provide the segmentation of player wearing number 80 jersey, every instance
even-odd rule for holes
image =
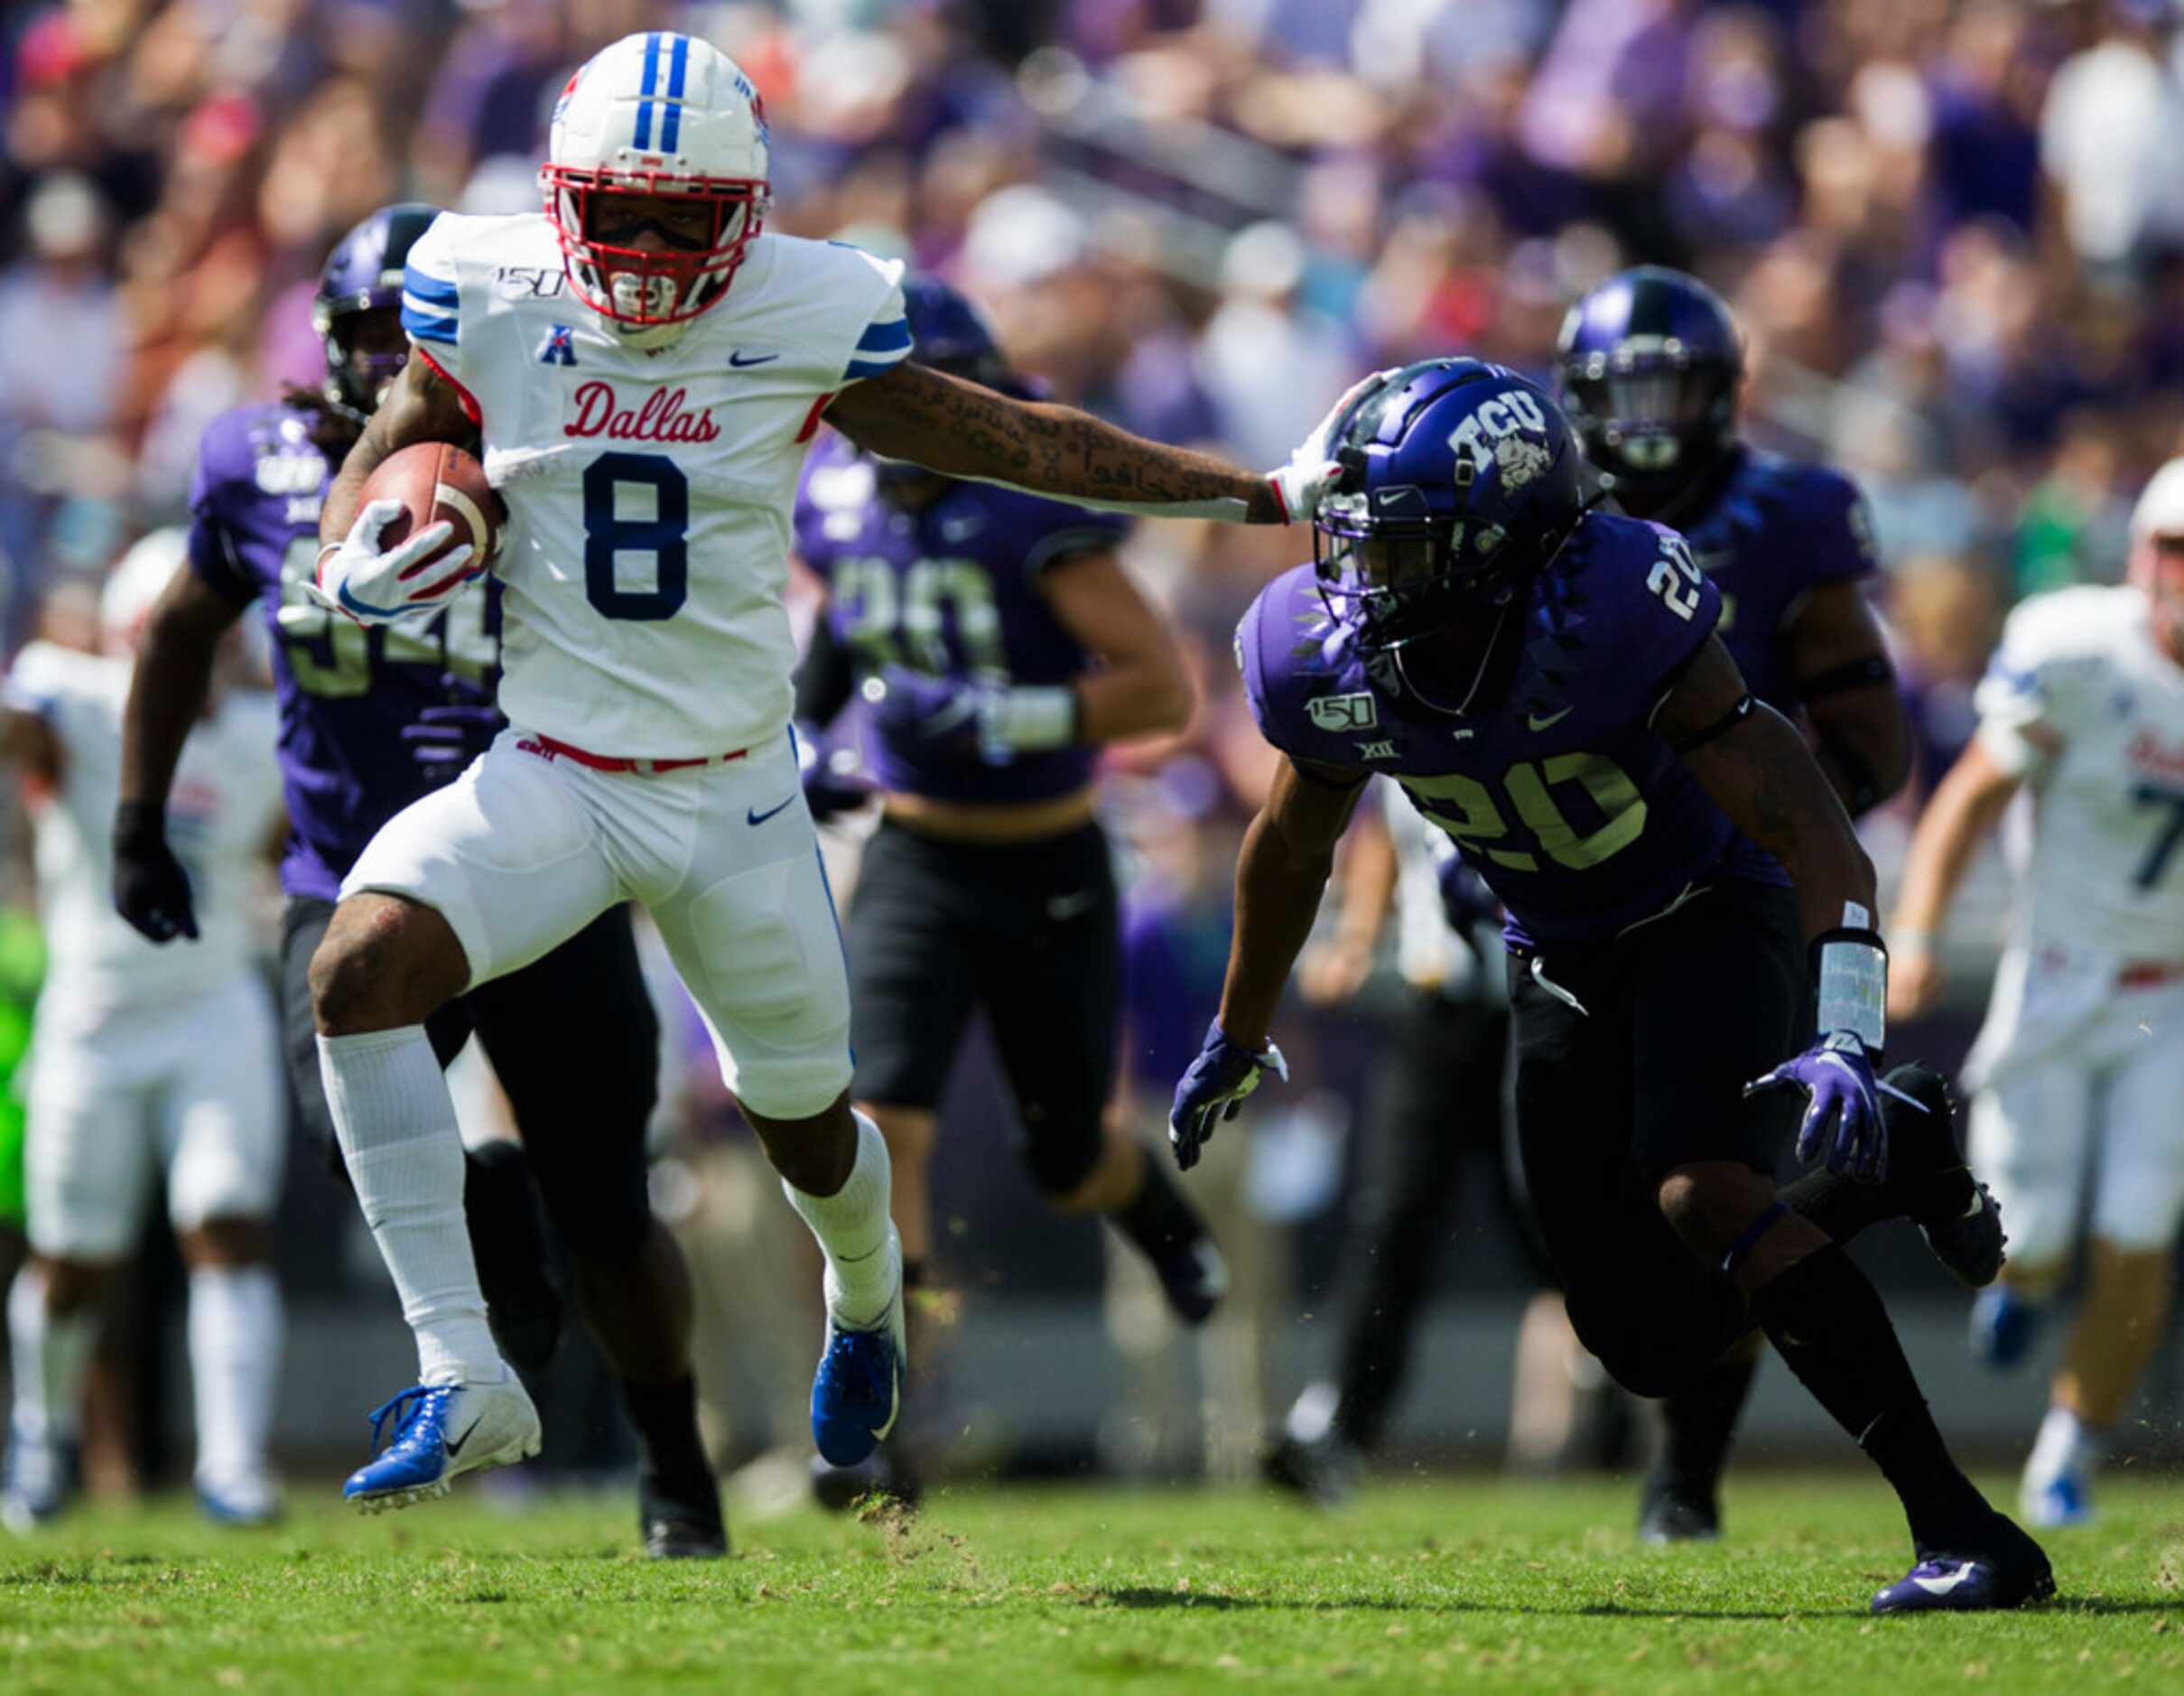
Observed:
[[[1901,1013],[1920,1011],[1939,987],[1933,941],[1970,853],[2021,788],[2033,799],[2009,935],[1984,1027],[1967,1064],[1973,1159],[1991,1177],[2012,1233],[2004,1281],[1975,1308],[1973,1347],[1993,1365],[2022,1357],[2039,1309],[2071,1267],[2081,1217],[2086,1220],[2088,1282],[2022,1483],[2026,1514],[2042,1524],[2072,1524],[2089,1514],[2091,1475],[2163,1328],[2174,1237],[2184,1206],[2184,461],[2170,461],[2150,483],[2133,517],[2132,583],[2071,588],[2024,602],[2012,614],[1978,696],[1980,732],[1934,795],[1908,857],[1894,933],[1907,970],[1897,997]]]

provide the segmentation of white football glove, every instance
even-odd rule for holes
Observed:
[[[311,590],[317,599],[363,624],[388,624],[413,613],[433,614],[445,603],[451,578],[462,582],[477,573],[466,570],[474,549],[466,543],[427,565],[423,562],[455,534],[453,526],[444,520],[423,527],[390,550],[382,551],[378,540],[387,526],[405,510],[401,501],[381,499],[362,508],[344,541],[322,552]]]
[[[1286,523],[1315,518],[1319,503],[1340,479],[1343,467],[1333,457],[1329,440],[1334,427],[1360,395],[1391,374],[1393,368],[1372,373],[1347,389],[1292,455],[1287,464],[1267,476],[1282,507]]]

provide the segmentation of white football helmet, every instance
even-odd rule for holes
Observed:
[[[732,61],[705,42],[674,33],[634,33],[600,51],[571,77],[553,114],[548,162],[539,171],[547,217],[558,235],[573,293],[640,348],[663,345],[722,296],[770,205],[767,125],[755,85]],[[692,203],[703,231],[631,213],[628,201],[651,196]],[[648,229],[661,239],[657,251],[637,247]]]

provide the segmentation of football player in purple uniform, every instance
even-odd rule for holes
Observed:
[[[1318,507],[1315,564],[1281,575],[1254,601],[1238,629],[1239,663],[1263,734],[1286,756],[1239,859],[1235,937],[1220,1013],[1176,1093],[1170,1135],[1183,1165],[1280,1058],[1268,1034],[1284,983],[1315,914],[1336,842],[1368,775],[1385,771],[1442,827],[1503,901],[1516,1051],[1518,1132],[1525,1176],[1579,1337],[1628,1389],[1659,1396],[1689,1384],[1755,1324],[1899,1492],[1918,1556],[1910,1573],[1873,1598],[1873,1611],[2010,1607],[2053,1594],[2039,1546],[1984,1499],[1948,1455],[1877,1294],[1839,1245],[1880,1218],[1961,1216],[1976,1193],[1942,1121],[1881,1116],[1885,952],[1872,925],[1874,876],[1839,802],[1795,728],[1753,697],[1717,636],[1721,596],[1673,530],[1585,506],[1575,438],[1553,399],[1514,373],[1473,360],[1446,359],[1392,370],[1354,395],[1324,437],[1346,472]],[[1779,1192],[1773,1171],[1792,1132],[1800,1156],[1825,1162]]]
[[[794,517],[799,555],[827,586],[826,608],[797,679],[799,719],[824,726],[859,689],[866,695],[861,765],[884,806],[847,916],[857,1100],[885,1134],[893,1161],[895,1214],[911,1286],[928,1277],[933,1230],[926,1179],[941,1099],[974,1009],[986,1010],[1019,1114],[1018,1151],[1036,1188],[1060,1212],[1101,1214],[1151,1262],[1178,1317],[1195,1325],[1211,1314],[1227,1277],[1213,1239],[1163,1166],[1135,1141],[1102,1132],[1116,1057],[1120,983],[1120,913],[1108,841],[1093,816],[1092,769],[1102,743],[1182,729],[1193,697],[1174,638],[1116,559],[1128,519],[878,457],[831,434],[808,461]],[[903,291],[917,361],[1006,392],[1023,392],[974,305],[934,279],[907,278]],[[815,732],[806,732],[807,795],[820,815],[857,799]],[[898,1489],[908,1480],[897,1454],[887,1481]]]
[[[1624,512],[1677,528],[1722,600],[1716,633],[1755,698],[1802,725],[1822,769],[1853,818],[1892,797],[1909,778],[1910,732],[1881,630],[1863,592],[1877,565],[1869,515],[1857,487],[1839,471],[1766,453],[1739,440],[1735,419],[1743,367],[1743,340],[1725,304],[1694,276],[1648,266],[1614,275],[1575,303],[1564,323],[1558,349],[1559,396],[1593,464],[1612,479],[1612,497]],[[1662,1402],[1666,1441],[1640,1496],[1640,1534],[1650,1542],[1718,1536],[1718,1478],[1759,1365],[1757,1333],[1701,1379]],[[1925,1068],[1901,1068],[1891,1080],[1934,1114],[1952,1114],[1944,1081]],[[1958,1270],[1980,1283],[1994,1277],[2000,1260]],[[1890,1101],[1891,1113],[1912,1111],[1907,1101]]]
[[[127,711],[123,800],[116,824],[116,906],[154,942],[193,934],[189,882],[165,841],[169,786],[221,634],[259,601],[273,638],[291,839],[282,869],[287,899],[282,948],[284,1044],[296,1100],[330,1163],[342,1169],[321,1076],[306,969],[333,912],[342,875],[386,818],[452,778],[501,727],[491,690],[500,652],[497,585],[488,582],[423,628],[366,628],[308,598],[326,482],[408,357],[399,314],[404,258],[436,209],[409,202],[377,211],[344,238],[324,266],[314,311],[329,359],[325,390],[226,413],[207,428],[195,479],[189,560],[153,610]],[[468,1156],[464,1207],[496,1328],[511,1359],[543,1367],[560,1333],[559,1299],[543,1275],[534,1214],[539,1197],[572,1255],[579,1305],[618,1379],[641,1444],[639,1533],[655,1558],[716,1557],[727,1548],[717,1489],[697,1433],[689,1349],[692,1297],[683,1258],[648,1204],[645,1137],[656,1091],[658,1024],[641,975],[627,909],[618,907],[534,964],[447,1004],[428,1027],[442,1065],[475,1033],[494,1063],[524,1141]]]

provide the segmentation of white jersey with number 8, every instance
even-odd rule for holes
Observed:
[[[557,237],[543,215],[475,219],[443,213],[409,252],[402,318],[414,344],[461,390],[481,427],[488,473],[507,499],[511,517],[494,569],[505,587],[501,706],[516,725],[605,756],[651,759],[707,757],[756,745],[784,730],[790,715],[795,644],[784,602],[797,474],[825,403],[846,385],[889,370],[910,352],[897,266],[842,245],[766,234],[754,240],[727,294],[669,345],[650,353],[628,345],[608,321],[570,294]]]

